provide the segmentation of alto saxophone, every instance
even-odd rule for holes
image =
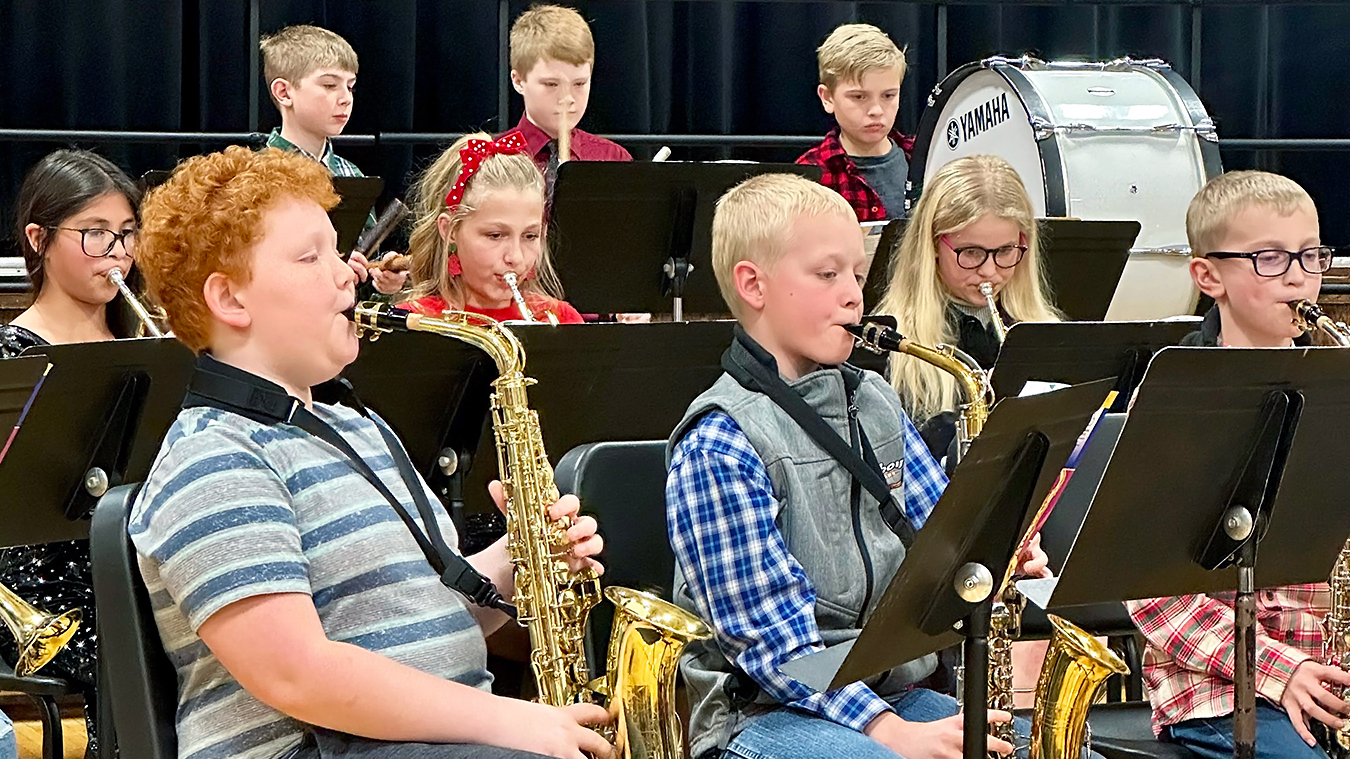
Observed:
[[[1350,541],[1346,542],[1337,559],[1329,580],[1330,592],[1329,612],[1323,621],[1324,639],[1322,653],[1322,664],[1350,670]],[[1350,726],[1336,730],[1317,722],[1313,722],[1314,732],[1320,745],[1332,759],[1344,759],[1350,755]],[[1331,691],[1339,698],[1347,698],[1347,689],[1342,686],[1332,686]]]
[[[583,642],[589,611],[600,601],[601,589],[596,573],[589,568],[573,572],[563,558],[568,545],[564,529],[547,517],[547,508],[559,498],[540,432],[537,413],[528,407],[527,387],[535,382],[524,375],[525,352],[513,333],[494,319],[473,313],[446,312],[435,318],[363,302],[351,313],[359,334],[398,331],[428,332],[460,340],[484,351],[499,368],[490,402],[500,477],[506,500],[508,550],[513,564],[518,621],[528,627],[531,643],[531,663],[541,702],[557,706],[604,698],[615,722],[610,738],[625,759],[679,759],[683,752],[683,735],[673,696],[679,654],[687,643],[711,635],[704,622],[688,612],[645,592],[612,587],[603,593],[616,607],[604,677],[591,680]]]
[[[1334,321],[1312,302],[1305,300],[1292,301],[1287,304],[1293,312],[1294,324],[1306,332],[1316,329],[1325,334],[1339,346],[1344,347],[1350,346],[1350,331],[1345,325]]]
[[[1087,746],[1087,711],[1110,674],[1129,672],[1119,657],[1073,623],[1051,615],[1054,634],[1037,682],[1029,759],[1066,759]],[[953,375],[962,391],[958,429],[958,455],[963,457],[972,439],[981,432],[993,401],[993,392],[985,373],[972,358],[954,347],[942,344],[932,348],[914,343],[897,331],[875,322],[846,327],[868,350],[902,352],[925,361]],[[988,708],[1012,712],[1014,699],[1012,643],[1020,634],[1021,616],[1026,600],[1013,584],[1009,571],[991,607],[990,631],[988,637]],[[999,723],[991,727],[991,735],[1016,746],[1016,737],[1012,723]],[[995,323],[1002,324],[990,297]]]

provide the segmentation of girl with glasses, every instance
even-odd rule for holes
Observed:
[[[984,369],[991,369],[999,353],[999,340],[982,283],[990,285],[1004,325],[1025,321],[1059,321],[1063,317],[1050,301],[1038,245],[1038,231],[1029,196],[1018,174],[1005,160],[989,154],[957,158],[929,178],[893,258],[890,284],[876,311],[896,317],[899,330],[916,342],[931,346],[941,343],[953,345],[971,355]],[[946,373],[925,362],[896,353],[889,367],[890,379],[937,459],[947,455],[955,435],[955,410],[960,400],[955,381]]]
[[[133,292],[141,291],[141,278],[133,263],[141,193],[134,181],[108,160],[88,151],[59,150],[41,159],[28,173],[18,194],[16,235],[34,293],[33,304],[10,323],[0,326],[0,359],[15,356],[30,347],[64,343],[101,341],[134,336],[140,322],[107,278],[110,268],[120,268]],[[81,608],[84,621],[65,649],[40,673],[72,680],[84,690],[91,755],[95,745],[92,714],[96,667],[96,621],[87,541],[75,541],[0,550],[0,582],[34,605],[54,613],[75,607]],[[15,643],[10,635],[0,632],[0,658],[12,665],[16,658]]]

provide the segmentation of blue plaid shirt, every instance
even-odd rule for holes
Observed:
[[[713,411],[702,417],[674,448],[666,488],[668,534],[678,563],[702,618],[710,621],[721,651],[775,700],[859,731],[890,706],[861,681],[822,694],[778,671],[781,664],[824,648],[814,615],[815,591],[801,566],[790,553],[776,524],[779,505],[766,467],[739,426],[725,412]],[[948,481],[908,418],[904,418],[904,490],[902,508],[916,529],[924,525]]]

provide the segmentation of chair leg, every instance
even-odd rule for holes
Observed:
[[[63,733],[60,712],[55,700],[48,696],[31,696],[38,707],[43,731],[43,759],[63,759],[64,753]]]

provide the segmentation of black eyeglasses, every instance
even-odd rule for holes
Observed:
[[[110,254],[115,244],[121,242],[124,250],[129,257],[134,257],[138,229],[130,229],[119,233],[107,228],[75,228],[53,227],[58,230],[81,232],[81,248],[85,255],[97,258],[103,257]]]
[[[1245,258],[1251,261],[1257,275],[1265,277],[1276,277],[1284,275],[1292,265],[1293,261],[1297,259],[1304,271],[1310,274],[1322,274],[1330,269],[1336,249],[1330,246],[1315,246],[1296,251],[1289,251],[1281,249],[1265,249],[1252,252],[1212,252],[1205,255],[1206,258],[1225,259]]]
[[[957,254],[957,263],[961,268],[972,270],[980,268],[991,255],[997,267],[1005,269],[1013,268],[1021,261],[1029,247],[1021,244],[1003,246],[995,249],[989,249],[974,245],[957,248],[952,244],[947,235],[942,235],[941,240]]]

